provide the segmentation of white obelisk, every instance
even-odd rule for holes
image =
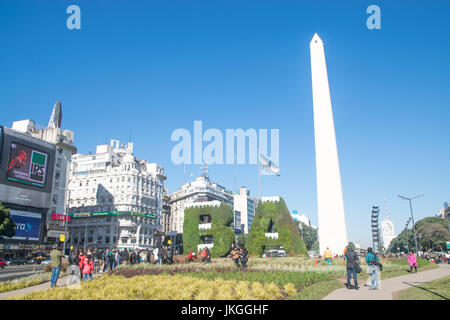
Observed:
[[[334,124],[327,72],[323,42],[316,33],[310,43],[313,98],[316,165],[317,195],[318,202],[319,242],[320,250],[322,255],[327,247],[335,254],[342,254],[347,244],[347,236],[341,179],[336,141]]]

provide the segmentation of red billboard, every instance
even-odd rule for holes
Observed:
[[[64,221],[66,220],[66,215],[62,214],[52,213],[52,218],[53,220]],[[70,215],[67,215],[67,221],[70,222]]]

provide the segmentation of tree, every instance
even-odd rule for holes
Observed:
[[[441,251],[445,251],[445,244],[450,238],[450,234],[448,230],[447,223],[445,220],[437,217],[428,217],[421,220],[416,223],[416,234],[418,237],[419,246],[420,250],[428,249],[432,248],[434,250]],[[388,251],[396,253],[400,251],[406,252],[408,245],[410,250],[415,250],[414,234],[412,229],[404,230],[395,238],[391,242]],[[406,240],[405,239],[405,232],[407,231]]]
[[[11,219],[10,214],[10,210],[6,208],[0,203],[0,237],[4,236],[5,237],[11,237],[15,236],[15,228],[16,226],[13,220]]]
[[[317,241],[318,237],[317,232],[317,230],[301,222],[300,221],[299,227],[301,230],[301,234],[302,232],[303,239],[308,250],[314,250],[314,245]]]

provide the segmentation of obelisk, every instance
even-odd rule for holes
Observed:
[[[327,247],[335,254],[343,254],[344,249],[347,244],[347,236],[341,179],[332,109],[327,72],[323,42],[316,33],[310,43],[313,101],[315,142],[316,162],[316,174],[318,209],[318,220],[319,224],[318,229],[320,252],[322,255]]]

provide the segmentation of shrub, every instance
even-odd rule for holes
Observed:
[[[281,197],[279,202],[259,202],[256,211],[246,242],[247,249],[251,255],[262,256],[265,247],[282,245],[289,256],[298,254],[303,255],[307,254],[307,250],[304,242],[301,237],[299,230],[292,218],[286,205],[283,199]],[[272,222],[278,233],[278,239],[274,239],[266,238],[264,233],[268,232],[269,225]]]
[[[226,256],[229,252],[231,244],[234,241],[235,237],[234,233],[230,225],[233,220],[233,212],[231,206],[221,203],[220,207],[195,207],[187,208],[185,211],[183,230],[183,250],[186,254],[192,251],[197,252],[197,245],[202,243],[201,236],[211,235],[213,238],[214,246],[211,250],[211,255],[213,258]],[[207,230],[199,230],[200,218],[201,215],[207,215],[211,216],[211,229]]]

